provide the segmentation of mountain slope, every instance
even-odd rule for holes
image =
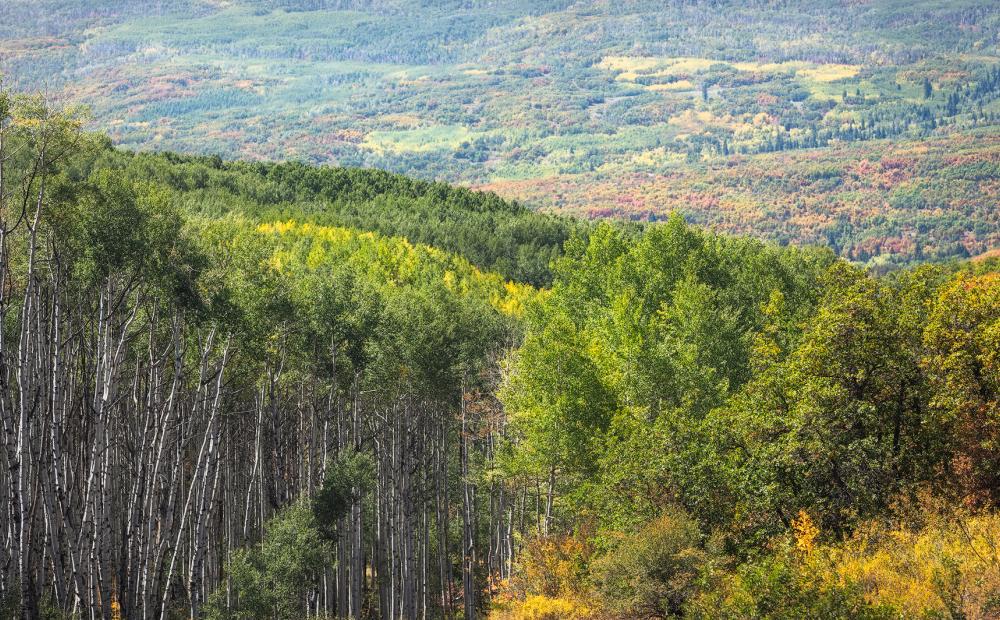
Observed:
[[[0,68],[14,85],[47,85],[55,93],[93,108],[94,125],[127,147],[382,168],[419,177],[489,187],[534,206],[598,217],[656,219],[676,210],[709,227],[786,242],[823,242],[853,259],[891,265],[978,253],[995,247],[998,228],[990,213],[996,202],[995,171],[973,179],[942,174],[950,151],[961,150],[964,164],[996,166],[1000,117],[1000,8],[986,0],[865,2],[801,0],[779,2],[550,0],[545,2],[304,0],[266,1],[165,0],[143,9],[123,1],[11,0],[0,6]],[[913,160],[926,182],[909,183],[908,173],[868,182],[866,165],[881,166],[885,150]],[[720,169],[738,185],[738,195],[713,196]],[[774,182],[771,170],[789,168],[795,178]],[[838,190],[860,173],[864,188]],[[927,157],[920,151],[927,140],[935,146]],[[824,188],[810,187],[818,174]]]

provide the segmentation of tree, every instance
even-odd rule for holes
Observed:
[[[921,322],[918,310],[925,305],[929,290],[922,278],[906,287],[886,285],[840,263],[828,271],[823,301],[787,359],[762,371],[728,404],[713,412],[709,420],[713,441],[725,455],[713,465],[731,479],[737,504],[735,511],[748,516],[745,525],[775,532],[787,526],[800,508],[822,516],[824,529],[843,533],[859,520],[882,511],[901,488],[932,475],[940,447],[923,416],[923,385],[918,365]]]
[[[928,351],[921,362],[928,373],[932,389],[930,402],[936,421],[949,441],[951,486],[960,490],[964,500],[978,505],[996,505],[1000,500],[1000,457],[996,448],[1000,439],[1000,294],[1000,276],[993,274],[977,276],[961,274],[942,290],[935,305],[923,339]]]

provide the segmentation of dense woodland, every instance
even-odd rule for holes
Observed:
[[[1000,614],[1000,357],[1000,273],[991,261],[922,266],[877,277],[823,249],[798,249],[705,232],[676,217],[640,228],[587,224],[535,213],[492,196],[373,171],[249,163],[116,150],[106,138],[85,133],[75,112],[53,110],[42,98],[0,95],[0,398],[2,431],[0,589],[3,616],[31,618],[666,618],[992,618]]]

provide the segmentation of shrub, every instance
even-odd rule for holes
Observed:
[[[872,602],[900,609],[904,617],[955,618],[1000,618],[1000,514],[969,515],[955,512],[942,516],[924,515],[926,522],[918,527],[894,526],[875,526],[858,532],[850,539],[830,550],[824,570],[826,580],[855,582],[863,585],[866,597]]]
[[[315,577],[332,557],[332,550],[320,533],[309,505],[303,501],[283,511],[267,523],[265,539],[260,546],[235,551],[227,567],[233,601],[231,608],[226,610],[226,589],[224,584],[212,597],[205,617],[230,620],[259,618],[290,619],[300,617],[300,603],[315,582]]]
[[[803,618],[836,620],[841,619],[874,620],[898,617],[891,608],[873,604],[866,600],[859,583],[848,581],[827,581],[813,570],[811,559],[795,551],[788,545],[777,552],[741,566],[735,573],[726,576],[688,603],[686,617],[705,620],[744,619],[766,619],[779,620]]]
[[[588,559],[590,554],[589,545],[580,538],[572,536],[551,536],[537,538],[526,543],[518,557],[513,576],[501,582],[498,594],[494,597],[491,617],[498,620],[515,619],[553,620],[591,618],[592,614],[589,589],[586,580]]]
[[[595,584],[603,607],[618,617],[668,617],[680,615],[686,600],[695,592],[701,567],[705,565],[707,555],[701,546],[702,537],[697,523],[682,511],[674,509],[648,524],[638,532],[621,538],[607,554],[594,563]]]
[[[909,523],[870,523],[858,528],[848,540],[824,545],[802,545],[801,524],[795,528],[795,540],[780,541],[770,552],[741,566],[737,571],[713,575],[711,586],[692,599],[686,610],[692,618],[894,618],[983,619],[1000,617],[1000,514],[972,515],[954,511],[942,511],[925,505],[909,516]]]

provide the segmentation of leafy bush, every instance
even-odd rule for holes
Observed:
[[[776,554],[746,565],[691,602],[687,609],[687,617],[706,620],[733,619],[762,619],[781,620],[798,618],[875,620],[897,617],[891,608],[873,605],[867,602],[858,583],[825,583],[815,578],[801,561],[786,549]]]
[[[829,549],[816,571],[825,581],[862,583],[865,596],[874,603],[899,609],[904,618],[997,618],[1000,613],[1000,514],[971,515],[958,511],[939,514],[925,509],[922,513],[924,524],[876,525],[862,530],[846,541]]]
[[[951,438],[952,464],[956,485],[966,501],[978,504],[1000,502],[1000,354],[1000,275],[994,273],[973,277],[962,274],[941,292],[923,336],[927,352],[922,362],[932,389],[930,404],[936,419],[947,431],[946,436]]]
[[[665,514],[647,525],[637,533],[622,537],[609,553],[595,562],[593,568],[596,585],[603,606],[618,617],[672,617],[681,615],[685,601],[695,592],[701,567],[705,565],[707,554],[701,547],[702,536],[697,524],[679,509]]]
[[[527,542],[520,553],[512,576],[500,584],[500,590],[493,600],[494,609],[491,617],[500,620],[530,619],[543,620],[582,618],[591,617],[590,593],[586,578],[590,547],[579,537],[567,536],[538,537]]]
[[[223,587],[213,594],[206,617],[212,619],[249,620],[258,618],[293,619],[301,617],[301,603],[314,580],[313,576],[324,568],[333,556],[332,550],[321,535],[312,512],[307,503],[301,502],[286,509],[267,524],[264,539],[259,547],[241,549],[234,552],[228,567],[229,590],[233,601],[229,612],[226,605],[227,589]]]
[[[959,510],[938,508],[923,498],[914,509],[907,509],[896,523],[871,523],[861,527],[845,541],[812,545],[815,531],[798,523],[795,528],[795,541],[778,539],[771,551],[733,571],[716,573],[709,586],[691,602],[686,610],[692,618],[996,618],[1000,610],[1000,514],[970,515]]]

